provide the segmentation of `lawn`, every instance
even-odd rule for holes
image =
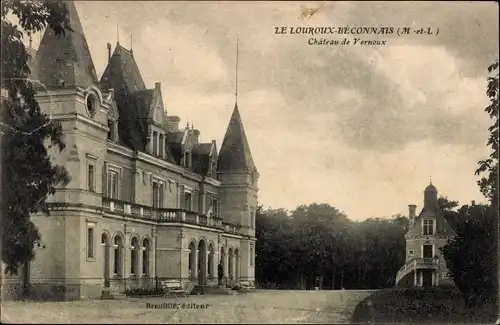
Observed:
[[[409,289],[387,289],[376,292],[369,296],[359,303],[354,312],[352,319],[353,323],[429,323],[464,323],[491,324],[495,322],[497,318],[497,309],[491,304],[486,304],[481,307],[470,309],[466,308],[464,302],[460,293],[453,289],[443,289],[431,288],[427,289],[419,288],[413,288]]]

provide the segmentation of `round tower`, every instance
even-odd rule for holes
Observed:
[[[435,186],[431,183],[425,188],[424,193],[424,207],[433,208],[437,205],[438,197],[438,192]]]

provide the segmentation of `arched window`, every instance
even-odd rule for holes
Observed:
[[[120,235],[117,235],[114,240],[114,274],[117,275],[122,275],[122,255],[123,243],[122,239]]]
[[[138,240],[135,236],[131,241],[131,274],[136,275],[138,275],[138,261],[139,245]]]
[[[143,245],[144,249],[142,253],[143,254],[142,273],[147,276],[149,276],[149,270],[150,244],[148,239],[147,238],[143,240]]]
[[[208,274],[209,278],[213,278],[214,276],[214,249],[212,244],[211,243],[209,247],[208,264]]]
[[[239,249],[235,249],[234,253],[235,257],[234,273],[234,277],[237,281],[238,280],[240,271],[240,256]]]
[[[189,260],[188,264],[189,276],[192,277],[196,277],[196,274],[194,274],[194,267],[196,262],[197,264],[196,257],[196,246],[194,242],[191,242],[189,246],[189,251],[190,249],[189,256]]]
[[[233,274],[233,262],[232,264],[233,251],[231,247],[228,251],[229,264],[228,265],[228,276],[230,276],[230,278]]]

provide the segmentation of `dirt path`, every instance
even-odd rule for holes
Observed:
[[[2,302],[2,321],[32,323],[349,323],[356,306],[360,301],[369,295],[373,291],[285,291],[263,290],[243,295],[231,296],[222,295],[216,296],[193,296],[185,298],[167,299],[159,297],[151,298],[134,298],[123,300],[102,300],[67,302]]]

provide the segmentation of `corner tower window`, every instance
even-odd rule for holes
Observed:
[[[86,101],[86,107],[88,111],[91,116],[95,115],[97,108],[97,99],[95,95],[91,93],[90,92],[87,96]]]

